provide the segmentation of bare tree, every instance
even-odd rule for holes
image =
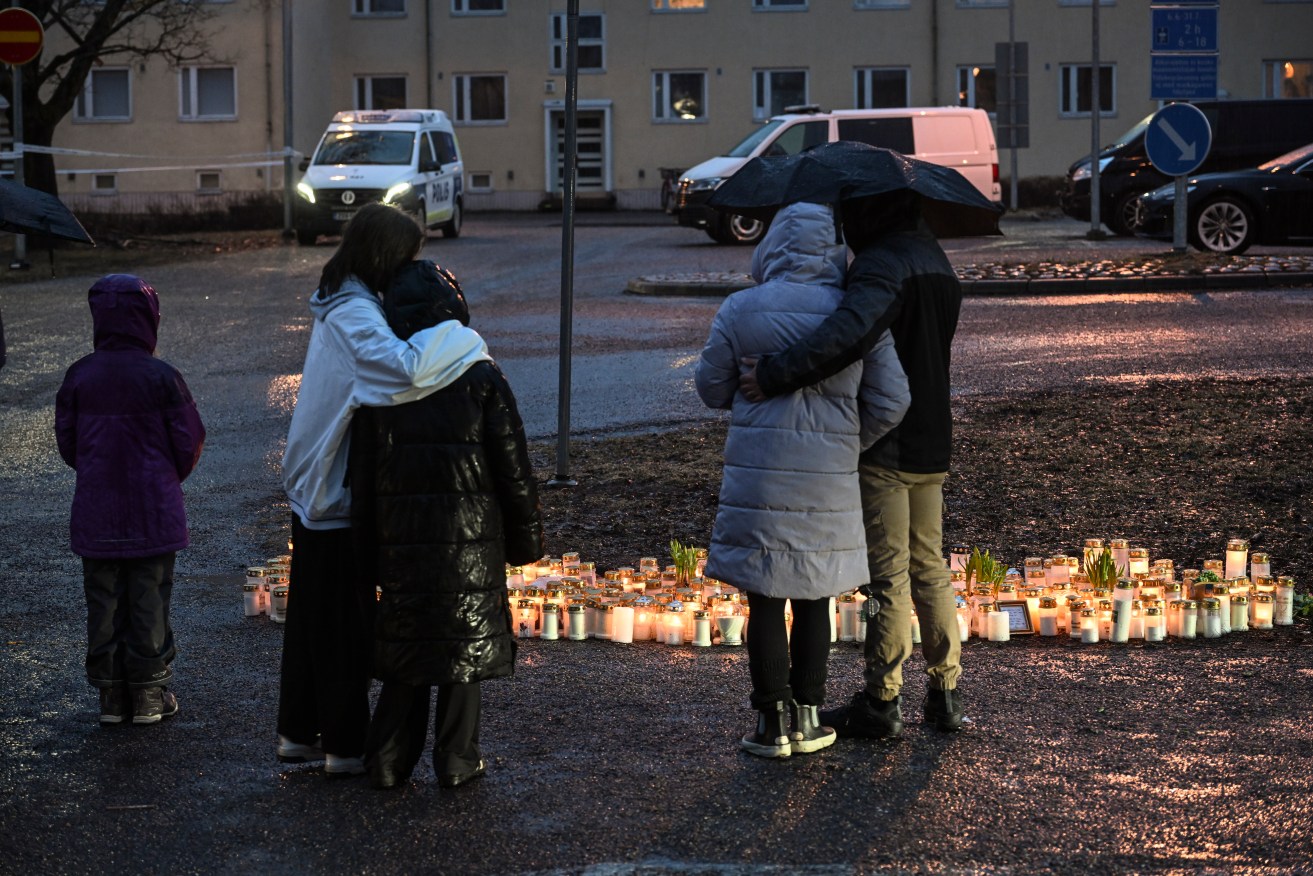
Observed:
[[[216,13],[202,0],[22,0],[21,5],[41,20],[46,35],[41,55],[23,67],[24,143],[50,147],[57,125],[72,111],[92,69],[111,58],[127,62],[157,57],[172,67],[209,60],[207,26]],[[24,165],[25,183],[53,194],[58,190],[52,155],[28,152]],[[0,66],[0,92],[13,97],[13,67]],[[12,126],[12,99],[7,114]]]

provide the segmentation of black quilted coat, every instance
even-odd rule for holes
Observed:
[[[497,365],[487,361],[476,364],[454,383],[421,400],[390,408],[367,408],[357,412],[353,426],[350,468],[353,522],[365,568],[374,568],[382,593],[375,626],[374,676],[417,686],[471,682],[512,674],[516,647],[505,581],[505,563],[524,564],[543,557],[541,512],[522,425],[510,387]]]

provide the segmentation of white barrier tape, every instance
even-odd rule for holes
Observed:
[[[238,158],[281,158],[302,156],[305,154],[293,149],[286,149],[274,151],[217,155],[145,155],[126,153],[104,152],[22,144],[22,152],[31,153],[57,155],[110,157],[149,160],[173,159],[178,160],[200,160],[213,158],[219,160]],[[15,149],[0,152],[0,158],[6,159],[18,158],[19,152]]]
[[[152,171],[169,171],[206,170],[243,167],[283,167],[283,161],[263,161],[259,162],[240,162],[197,165],[182,165],[139,167],[129,167],[94,169],[72,169],[60,168],[57,173],[75,175],[130,173]]]

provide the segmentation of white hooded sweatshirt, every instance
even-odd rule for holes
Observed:
[[[361,406],[392,406],[420,399],[450,384],[475,363],[491,359],[485,342],[476,332],[453,320],[421,331],[402,341],[389,328],[379,299],[355,277],[348,277],[337,293],[326,298],[320,289],[309,300],[314,320],[298,396],[289,431],[283,462],[283,483],[292,508],[307,529],[338,529],[350,526],[350,493],[346,481],[350,425],[353,412]]]

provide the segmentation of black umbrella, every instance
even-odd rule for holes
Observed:
[[[0,179],[0,229],[23,234],[38,234],[93,244],[93,240],[69,209],[55,196],[39,190],[7,180]]]
[[[909,191],[920,195],[921,213],[937,237],[1001,235],[998,223],[1004,207],[986,198],[962,174],[952,168],[912,158],[896,151],[851,141],[837,141],[786,157],[758,157],[750,160],[713,193],[708,204],[719,209],[767,221],[780,206],[800,202],[833,204]]]

